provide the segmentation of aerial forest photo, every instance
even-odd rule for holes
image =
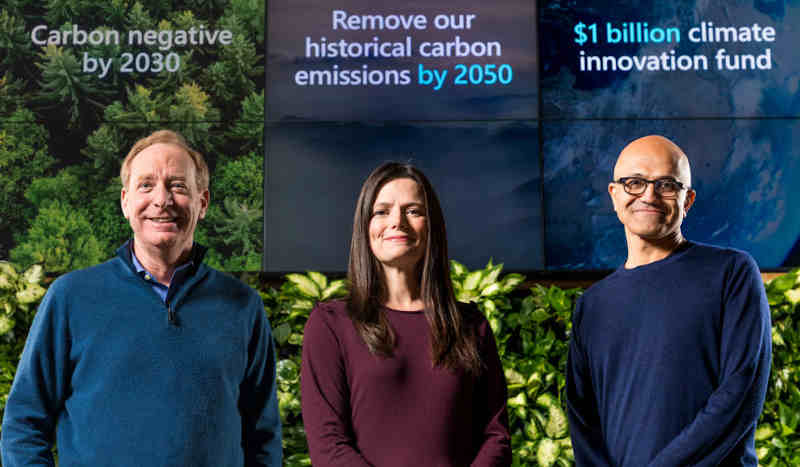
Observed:
[[[40,263],[49,275],[62,273],[106,260],[132,235],[120,208],[120,163],[135,141],[160,128],[178,130],[206,158],[211,170],[211,201],[207,217],[198,225],[197,240],[209,247],[208,264],[227,271],[259,271],[261,264],[263,204],[264,2],[257,0],[208,1],[55,0],[46,2],[11,0],[0,9],[0,255],[23,267]]]

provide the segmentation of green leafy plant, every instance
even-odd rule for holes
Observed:
[[[489,322],[498,341],[498,348],[501,358],[505,352],[505,340],[498,338],[503,328],[503,314],[512,308],[508,294],[524,281],[524,276],[517,274],[510,274],[504,277],[502,281],[498,280],[503,264],[493,265],[491,259],[484,270],[469,271],[466,267],[455,260],[451,260],[451,278],[457,301],[466,303],[474,302],[484,314]]]
[[[772,324],[773,361],[766,401],[756,434],[756,448],[761,466],[793,466],[800,465],[800,316],[797,311],[800,300],[800,283],[798,279],[800,270],[796,269],[769,282],[766,287],[771,312]]]
[[[309,270],[306,274],[288,274],[280,289],[268,288],[260,292],[272,326],[274,338],[278,349],[277,380],[279,405],[283,426],[284,465],[288,467],[306,466],[311,465],[301,414],[299,386],[299,376],[304,327],[310,313],[316,302],[344,297],[347,293],[347,285],[344,279],[330,281],[324,274]]]
[[[483,269],[471,271],[454,261],[451,268],[454,287],[460,301],[476,303],[490,321],[500,350],[509,391],[508,401],[514,466],[572,466],[574,462],[565,412],[564,377],[572,307],[581,290],[536,285],[527,289],[519,288],[525,278],[517,274],[501,275],[503,266],[490,263]],[[311,466],[300,410],[299,378],[304,326],[312,309],[318,301],[346,297],[348,285],[344,279],[331,280],[318,272],[310,271],[305,274],[289,274],[279,288],[265,287],[252,275],[244,279],[260,290],[272,327],[277,350],[277,388],[283,428],[284,466]],[[768,283],[767,290],[773,321],[773,363],[766,403],[756,434],[756,446],[761,465],[779,467],[800,465],[800,327],[795,313],[800,302],[800,270],[794,270]],[[0,261],[0,412],[4,406],[35,307],[44,294],[42,267],[34,266],[24,272],[7,262]]]
[[[20,273],[15,266],[6,261],[0,261],[0,417],[4,409],[28,331],[35,313],[36,306],[47,290],[42,285],[44,277],[43,268],[37,264]]]
[[[495,335],[505,372],[509,393],[508,406],[514,466],[542,465],[571,465],[573,456],[568,433],[563,391],[571,313],[575,300],[581,292],[577,289],[565,290],[555,287],[547,288],[537,285],[528,290],[529,294],[520,296],[514,292],[525,278],[518,274],[509,274],[501,278],[502,264],[493,265],[491,260],[483,270],[470,271],[454,260],[451,264],[453,285],[459,300],[465,302],[475,302],[488,319]]]

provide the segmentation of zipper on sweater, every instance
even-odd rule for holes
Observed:
[[[168,303],[165,303],[165,304],[167,308],[168,316],[168,320],[169,324],[177,326],[177,322],[175,312],[173,306]]]

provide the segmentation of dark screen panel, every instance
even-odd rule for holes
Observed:
[[[800,72],[796,46],[800,41],[800,11],[794,2],[770,1],[695,1],[651,2],[587,2],[566,6],[560,1],[541,2],[540,24],[542,75],[542,116],[558,118],[606,118],[795,117],[800,116],[800,102],[797,77]]]
[[[629,141],[647,134],[664,134],[683,148],[690,160],[692,169],[692,185],[697,192],[697,198],[682,226],[683,234],[690,239],[743,249],[751,253],[763,269],[797,264],[797,258],[791,254],[800,239],[800,187],[794,182],[800,178],[800,163],[797,137],[800,133],[800,123],[796,120],[639,120],[548,123],[544,125],[544,194],[546,210],[548,269],[604,269],[618,267],[626,258],[624,231],[611,205],[608,189],[617,155]]]
[[[267,180],[266,265],[268,271],[300,270],[309,268],[336,271],[346,270],[355,204],[361,185],[371,170],[386,160],[409,161],[418,166],[430,179],[442,203],[447,225],[450,257],[473,267],[483,266],[491,257],[513,269],[544,268],[541,203],[537,126],[532,122],[505,122],[501,123],[379,124],[293,124],[275,125],[269,129]]]
[[[501,0],[489,3],[476,0],[461,0],[457,2],[403,2],[347,0],[333,4],[311,0],[271,0],[268,4],[268,27],[267,118],[271,121],[311,120],[471,120],[536,118],[538,97],[535,22],[536,2],[529,0]],[[441,83],[430,71],[439,70]],[[368,49],[376,44],[381,46],[376,50]]]

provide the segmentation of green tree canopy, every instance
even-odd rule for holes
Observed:
[[[210,264],[226,270],[237,271],[252,271],[261,269],[261,250],[263,226],[263,154],[253,151],[243,156],[234,158],[227,158],[217,166],[211,181],[211,202],[206,218],[201,225],[202,239],[215,253],[208,256]]]
[[[211,247],[210,262],[227,270],[260,270],[262,233],[264,97],[264,45],[265,3],[258,0],[95,0],[6,0],[0,8],[0,259],[12,254],[25,264],[49,262],[48,272],[63,272],[109,257],[120,243],[130,237],[130,229],[119,208],[119,165],[133,143],[156,129],[169,128],[180,132],[205,156],[212,171],[212,205],[206,220],[198,227],[197,240]],[[128,44],[127,37],[131,30],[186,30],[190,28],[231,31],[233,43],[196,46],[174,44],[168,51],[159,44]],[[35,25],[45,25],[48,32],[71,30],[75,24],[84,32],[111,30],[121,33],[120,43],[34,45],[29,33]],[[128,52],[133,56],[178,53],[178,69],[170,72],[120,71],[122,56]],[[114,61],[112,70],[103,77],[83,71],[84,56]]]
[[[49,203],[39,211],[30,228],[11,252],[12,260],[23,265],[41,264],[50,273],[62,273],[96,264],[108,258],[107,247],[96,238],[85,210],[77,209],[58,199]]]
[[[0,257],[7,257],[7,249],[14,235],[24,231],[28,224],[28,219],[33,213],[24,196],[25,191],[34,179],[45,174],[46,170],[54,163],[47,146],[48,135],[42,124],[30,123],[35,120],[32,112],[26,109],[20,109],[12,113],[9,120],[0,120]]]

